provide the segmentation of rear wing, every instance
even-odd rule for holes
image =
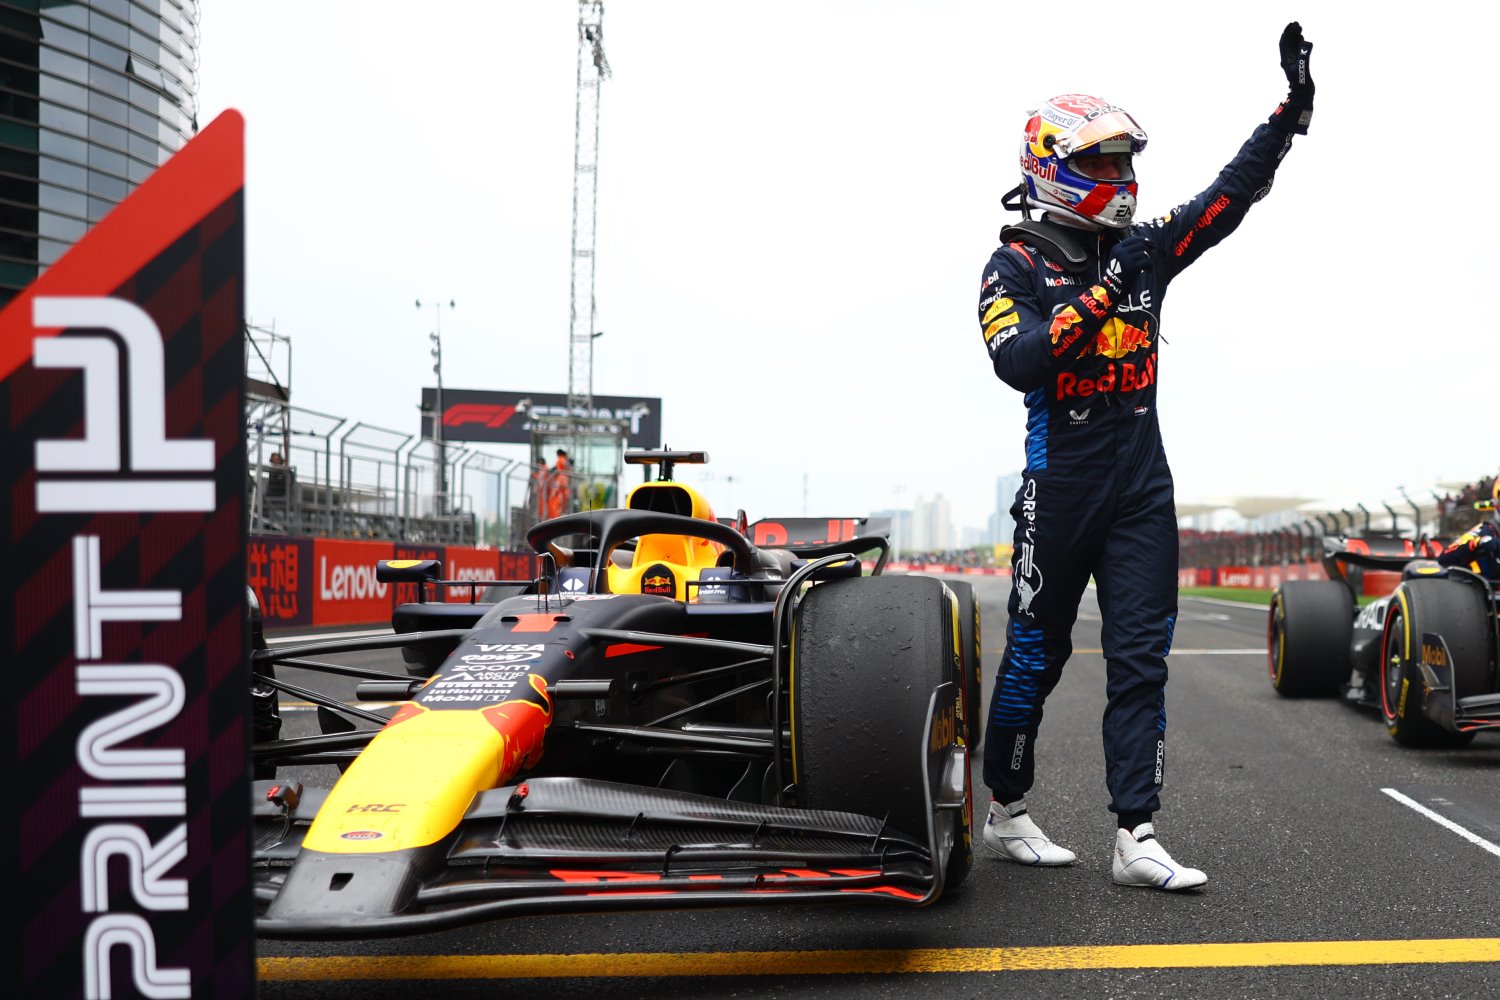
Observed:
[[[1323,565],[1330,579],[1349,579],[1348,567],[1356,567],[1363,570],[1399,572],[1414,560],[1434,558],[1444,550],[1443,542],[1431,539],[1421,539],[1414,544],[1412,540],[1395,536],[1376,535],[1360,538],[1340,536],[1323,536]]]
[[[760,519],[749,525],[747,534],[754,545],[765,548],[793,548],[828,545],[872,537],[889,538],[892,528],[891,517],[841,518],[780,517]]]
[[[821,518],[791,517],[761,519],[745,528],[746,534],[758,548],[785,549],[800,559],[817,559],[842,553],[862,554],[874,551],[879,552],[871,573],[878,575],[883,571],[889,557],[892,523],[890,517],[844,518]]]

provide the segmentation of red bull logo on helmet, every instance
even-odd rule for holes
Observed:
[[[1048,182],[1056,182],[1058,169],[1055,161],[1044,162],[1027,150],[1020,158],[1022,170]]]

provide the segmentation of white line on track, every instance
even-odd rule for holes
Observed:
[[[1248,602],[1206,597],[1190,596],[1180,596],[1178,600],[1206,603],[1220,606],[1236,608],[1244,610],[1259,611],[1264,614],[1269,610],[1267,605]]]
[[[1382,788],[1382,792],[1402,804],[1496,856],[1500,858],[1500,847],[1441,815],[1392,788]]]

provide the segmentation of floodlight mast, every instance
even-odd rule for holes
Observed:
[[[572,276],[570,304],[568,407],[570,415],[592,416],[592,376],[596,313],[594,293],[598,144],[601,82],[611,74],[603,47],[602,30],[603,0],[579,0],[572,249]]]

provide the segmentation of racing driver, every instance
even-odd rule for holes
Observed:
[[[1077,94],[1054,97],[1029,117],[1020,151],[1023,184],[1001,201],[1025,220],[1005,228],[984,272],[978,310],[984,340],[998,378],[1024,394],[1027,417],[1025,472],[1011,511],[1016,523],[1007,640],[990,709],[983,775],[993,794],[983,842],[1002,859],[1033,865],[1070,865],[1077,857],[1045,836],[1025,807],[1043,705],[1072,650],[1070,635],[1089,577],[1096,581],[1108,681],[1103,737],[1110,811],[1118,817],[1112,872],[1116,883],[1179,891],[1205,884],[1205,872],[1176,863],[1156,838],[1153,825],[1165,763],[1167,663],[1176,613],[1177,533],[1172,482],[1156,415],[1160,313],[1168,285],[1181,271],[1238,227],[1251,205],[1266,195],[1294,135],[1307,133],[1315,88],[1307,70],[1311,47],[1294,21],[1280,36],[1280,59],[1290,92],[1207,189],[1159,219],[1137,224],[1133,157],[1144,149],[1148,136],[1131,115],[1101,99]]]
[[[1436,558],[1442,566],[1460,566],[1471,570],[1492,582],[1500,582],[1500,476],[1493,483],[1491,500],[1474,503],[1475,509],[1491,511],[1490,518],[1474,526],[1458,537]]]

